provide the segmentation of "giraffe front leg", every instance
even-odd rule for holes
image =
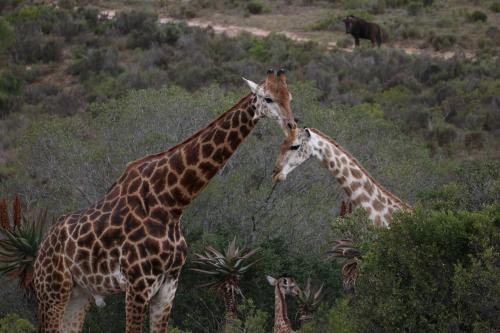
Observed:
[[[168,330],[168,322],[178,284],[178,276],[174,277],[168,277],[160,288],[158,292],[152,297],[150,305],[150,333],[166,333]]]
[[[143,323],[146,309],[147,305],[147,297],[145,297],[145,290],[135,290],[129,286],[126,293],[126,333],[142,333],[143,327]]]

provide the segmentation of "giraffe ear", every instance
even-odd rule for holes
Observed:
[[[271,286],[275,286],[277,284],[277,280],[274,278],[270,276],[265,277],[267,278],[267,280]]]
[[[247,84],[250,88],[252,92],[252,93],[256,93],[257,91],[257,89],[258,85],[254,82],[245,78],[242,77],[242,78]]]

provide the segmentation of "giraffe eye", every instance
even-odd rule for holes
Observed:
[[[273,103],[273,100],[271,98],[267,97],[265,99],[266,103],[270,103],[268,104]]]
[[[301,145],[292,145],[291,147],[290,145],[290,150],[298,150],[300,146]]]

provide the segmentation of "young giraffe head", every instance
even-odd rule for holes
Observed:
[[[268,281],[271,286],[278,287],[280,294],[285,295],[287,295],[298,296],[300,292],[300,289],[298,285],[293,277],[281,277],[277,279],[270,276],[266,276]]]
[[[310,130],[306,129],[294,129],[289,136],[286,137],[281,145],[279,154],[277,158],[273,172],[273,179],[275,182],[284,181],[289,173],[312,156],[314,152]]]
[[[258,84],[252,81],[243,78],[250,88],[252,92],[256,95],[256,111],[255,118],[267,117],[276,120],[286,135],[296,128],[296,124],[291,109],[290,104],[292,97],[288,90],[285,73],[283,69],[279,69],[276,76],[274,70],[269,69],[265,80],[262,84]]]

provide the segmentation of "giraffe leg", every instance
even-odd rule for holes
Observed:
[[[126,293],[126,333],[142,333],[143,329],[143,323],[146,309],[147,305],[147,298],[144,294],[144,290],[139,291],[135,291],[133,288],[129,287]]]
[[[168,329],[168,322],[169,318],[178,283],[178,276],[174,277],[167,278],[156,294],[151,300],[150,307],[150,333],[166,333]]]
[[[44,333],[58,333],[62,332],[61,329],[62,320],[64,313],[64,309],[67,302],[65,302],[60,299],[55,300],[44,300],[44,303],[39,303],[38,310],[38,316],[40,320],[40,328],[39,332]]]
[[[74,287],[69,301],[65,308],[63,317],[62,326],[62,332],[67,333],[78,333],[82,331],[85,318],[87,311],[89,310],[92,298],[83,290],[79,287]]]
[[[34,282],[36,295],[38,302],[38,310],[39,332],[44,333],[60,333],[61,331],[62,324],[65,308],[69,301],[71,293],[71,283],[69,274],[63,274],[53,271],[52,274],[42,276],[39,280]],[[48,266],[47,267],[52,268],[52,266]]]

